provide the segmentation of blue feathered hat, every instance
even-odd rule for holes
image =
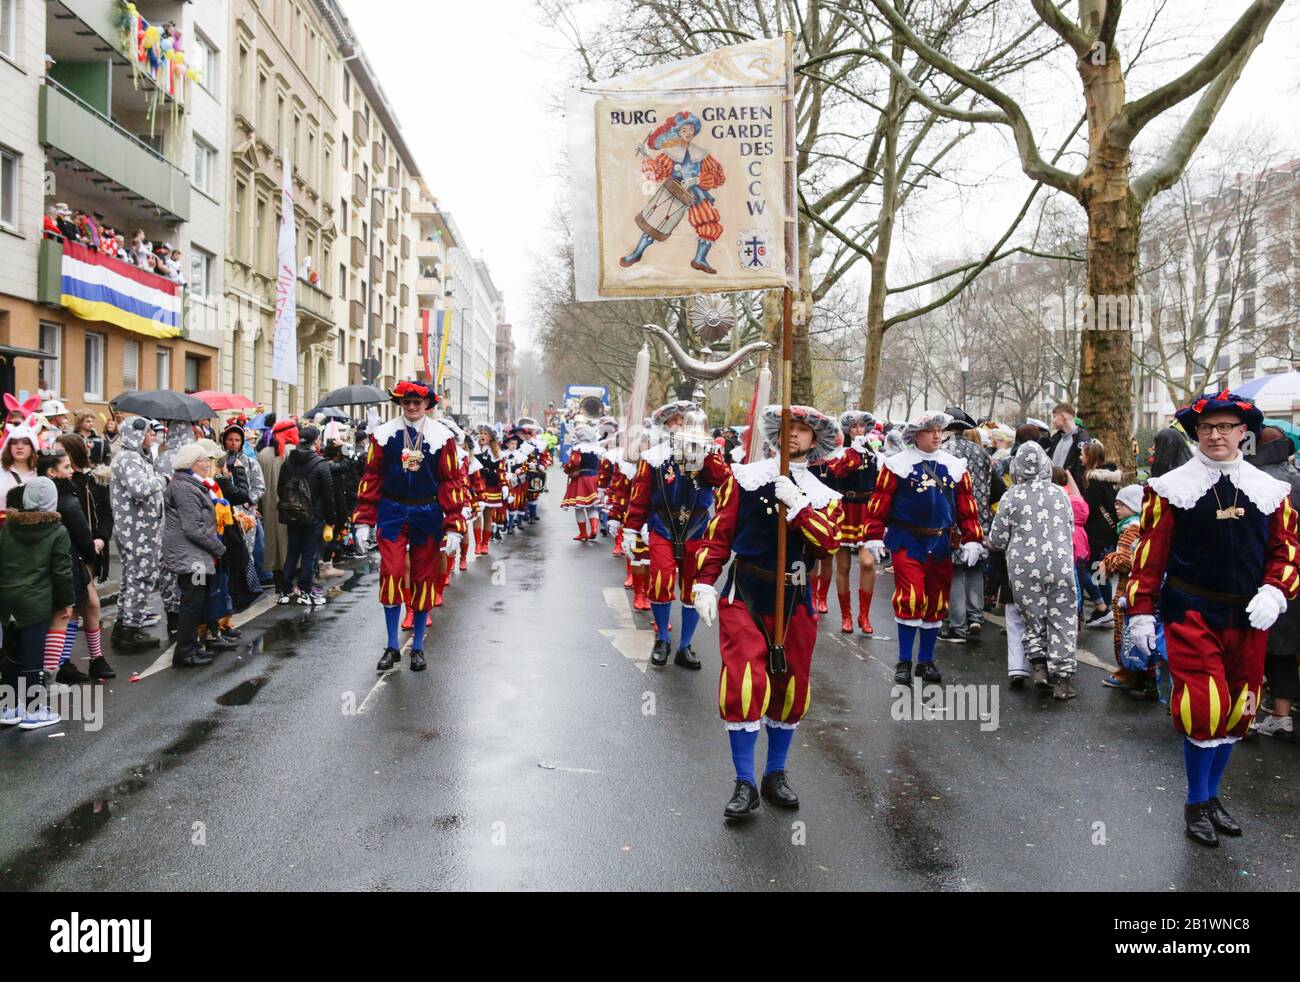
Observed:
[[[1236,414],[1246,426],[1250,432],[1258,436],[1263,426],[1264,415],[1252,402],[1225,389],[1216,396],[1206,392],[1194,403],[1178,410],[1175,414],[1176,419],[1190,439],[1197,441],[1196,427],[1203,415],[1218,412],[1228,412]]]

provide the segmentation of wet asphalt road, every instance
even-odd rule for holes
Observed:
[[[0,732],[0,883],[10,889],[96,890],[697,889],[1073,889],[1236,890],[1288,888],[1295,868],[1300,759],[1294,747],[1265,741],[1239,746],[1224,783],[1224,799],[1248,833],[1212,852],[1182,838],[1182,754],[1164,708],[1101,689],[1099,668],[1080,666],[1080,697],[1068,705],[1004,687],[1005,648],[995,623],[981,646],[939,646],[946,682],[998,685],[997,729],[976,721],[891,719],[892,640],[840,637],[837,617],[824,618],[813,668],[813,702],[790,755],[790,779],[804,803],[796,814],[765,809],[742,827],[727,828],[720,814],[733,782],[727,743],[716,712],[717,630],[701,629],[695,643],[705,670],[648,669],[651,616],[632,612],[609,540],[579,545],[553,493],[544,499],[543,522],[500,543],[456,578],[431,630],[429,672],[397,671],[378,685],[374,664],[384,644],[375,570],[363,565],[323,609],[275,608],[244,627],[245,647],[198,671],[164,670],[130,683],[155,657],[116,656],[103,728]],[[882,635],[892,635],[885,576],[872,614]],[[1090,630],[1082,643],[1108,661],[1109,633]]]

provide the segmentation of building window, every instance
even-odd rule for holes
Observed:
[[[0,226],[11,229],[17,229],[19,220],[18,209],[18,190],[19,156],[11,150],[0,148]]]
[[[11,59],[15,58],[16,46],[17,20],[17,0],[0,0],[0,53]]]
[[[156,388],[171,388],[171,349],[159,346],[156,350]]]
[[[211,196],[215,193],[217,156],[217,151],[196,135],[194,141],[194,152],[193,183],[196,188]]]
[[[266,225],[266,214],[267,204],[265,199],[259,197],[257,201],[254,234],[255,251],[254,264],[256,269],[260,271],[267,271],[267,243],[268,235]]]
[[[327,147],[324,152],[323,159],[323,166],[324,170],[319,182],[319,188],[322,198],[327,199],[332,195],[332,151]]]
[[[284,135],[285,109],[286,101],[284,96],[281,94],[277,96],[277,102],[275,128],[275,149],[277,153],[282,153],[284,149]]]
[[[41,360],[38,365],[38,388],[48,390],[56,393],[60,391],[61,325],[41,322],[39,326],[39,350],[48,354],[48,358]]]
[[[139,362],[140,346],[139,342],[132,340],[125,340],[123,348],[123,368],[122,385],[125,390],[132,391],[139,390]]]
[[[107,336],[92,332],[86,332],[84,336],[84,400],[99,402],[104,401],[104,359]]]
[[[246,116],[252,115],[248,113],[248,94],[249,78],[248,74],[249,52],[247,46],[240,44],[238,50],[237,63],[238,67],[237,90],[237,102],[239,110]]]
[[[185,391],[192,393],[201,389],[201,374],[202,360],[194,355],[186,354],[185,359]]]
[[[214,291],[213,276],[215,257],[211,254],[191,244],[191,258],[190,289],[196,296],[203,297],[211,296]]]
[[[264,140],[267,133],[267,122],[266,115],[269,107],[268,78],[266,74],[259,72],[258,79],[257,98],[255,127],[261,134]]]
[[[345,264],[339,263],[339,279],[337,282],[337,289],[340,299],[347,300],[347,273]]]
[[[237,181],[236,185],[233,220],[234,226],[233,244],[235,259],[247,262],[246,234],[245,224],[247,220],[247,185],[241,181]]]
[[[186,52],[186,59],[189,65],[197,71],[199,76],[198,81],[208,91],[214,93],[218,91],[218,81],[216,75],[216,58],[215,51],[210,42],[196,32]]]

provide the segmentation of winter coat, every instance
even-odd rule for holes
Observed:
[[[228,576],[227,590],[234,611],[242,611],[252,604],[262,593],[252,566],[252,559],[244,535],[236,521],[228,526],[221,535],[226,551],[220,561]],[[224,498],[233,506],[247,503],[247,495],[231,477],[217,477],[216,480]]]
[[[327,459],[330,465],[340,509],[340,520],[335,524],[344,524],[356,509],[356,495],[359,479],[355,463],[347,456],[340,454]]]
[[[1101,467],[1087,472],[1084,485],[1080,485],[1080,490],[1089,507],[1089,516],[1085,527],[1092,555],[1099,556],[1114,549],[1117,539],[1118,517],[1115,510],[1115,497],[1122,478],[1120,471],[1112,464],[1105,464]]]
[[[270,571],[281,570],[286,560],[288,540],[286,527],[278,521],[278,498],[276,490],[285,458],[277,456],[274,445],[259,450],[258,459],[265,482],[266,490],[261,500],[260,509],[263,518],[264,538],[264,554],[263,569]]]
[[[980,445],[957,435],[947,440],[943,446],[948,452],[967,461],[967,471],[971,477],[973,495],[977,503],[981,527],[986,536],[991,526],[992,518],[991,504],[993,473],[992,459],[989,453]]]
[[[109,465],[112,455],[112,450],[107,440],[92,431],[90,435],[84,437],[89,458],[93,466]]]
[[[199,478],[188,472],[176,472],[164,493],[164,508],[165,522],[163,538],[162,563],[164,570],[174,574],[215,573],[215,560],[225,555],[225,546],[217,534],[215,510],[209,491]]]
[[[104,547],[89,564],[96,581],[103,581],[108,577],[110,555],[109,546],[112,541],[114,524],[110,490],[111,470],[108,466],[99,465],[88,472],[75,472],[72,479],[79,503],[89,522],[93,538],[103,541]]]
[[[1010,469],[1016,482],[1003,496],[988,539],[989,548],[1005,551],[1009,581],[1016,604],[1040,610],[1054,604],[1067,588],[1071,607],[1074,602],[1074,558],[1073,539],[1074,515],[1070,500],[1065,490],[1051,483],[1051,461],[1037,443],[1025,443],[1016,453]]]
[[[316,523],[338,524],[342,514],[330,465],[315,449],[308,447],[296,447],[287,455],[277,480],[277,500],[282,497],[290,481],[301,476],[306,477],[312,500],[312,508]],[[284,524],[285,520],[281,514],[277,519]]]
[[[1074,478],[1077,485],[1082,488],[1084,481],[1084,469],[1081,455],[1082,445],[1090,441],[1090,436],[1083,427],[1077,427],[1074,432],[1068,435],[1060,431],[1054,431],[1044,445],[1049,461],[1054,461],[1056,447],[1062,439],[1072,440],[1072,444],[1066,454],[1064,467]]]
[[[1090,559],[1090,549],[1086,526],[1090,511],[1088,504],[1080,497],[1070,497],[1067,492],[1072,509],[1074,526],[1072,538],[1073,550],[1075,561],[1086,561]]]
[[[1285,438],[1257,445],[1258,452],[1248,460],[1271,477],[1290,484],[1292,489],[1289,497],[1293,507],[1300,511],[1300,471],[1287,460],[1292,454],[1292,443]],[[1290,601],[1287,609],[1268,632],[1267,653],[1271,656],[1300,656],[1300,601]]]
[[[54,479],[58,494],[57,508],[62,521],[70,536],[74,559],[73,570],[76,606],[84,605],[88,600],[89,568],[95,564],[97,556],[94,546],[95,536],[88,516],[81,503],[76,484],[69,478]]]
[[[54,613],[74,605],[75,593],[71,539],[57,512],[23,511],[12,507],[0,532],[0,619],[7,622],[11,617],[18,628],[49,621]]]

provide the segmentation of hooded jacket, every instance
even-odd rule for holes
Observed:
[[[110,494],[111,510],[118,525],[118,540],[133,545],[128,534],[138,523],[155,529],[161,526],[163,515],[162,493],[167,483],[142,448],[145,432],[125,424],[121,431],[121,443],[119,453],[115,455],[111,467]]]
[[[215,510],[209,491],[199,478],[187,472],[176,472],[165,492],[165,524],[162,559],[163,568],[173,574],[215,573],[215,560],[224,556],[225,546],[217,533]]]
[[[185,421],[172,421],[169,426],[167,435],[162,452],[158,456],[156,462],[157,471],[167,480],[171,479],[173,472],[173,463],[176,453],[180,448],[196,441],[193,431],[193,424]]]
[[[8,511],[7,519],[0,531],[0,621],[12,618],[16,626],[20,628],[50,620],[55,611],[74,605],[73,553],[70,537],[57,512],[23,511],[13,508]]]
[[[1035,443],[1024,443],[1011,461],[1011,472],[1016,482],[1002,497],[989,538],[990,548],[1006,551],[1007,574],[1016,603],[1034,604],[1051,587],[1069,583],[1071,594],[1074,588],[1073,509],[1067,492],[1051,483],[1052,464],[1043,448]]]

